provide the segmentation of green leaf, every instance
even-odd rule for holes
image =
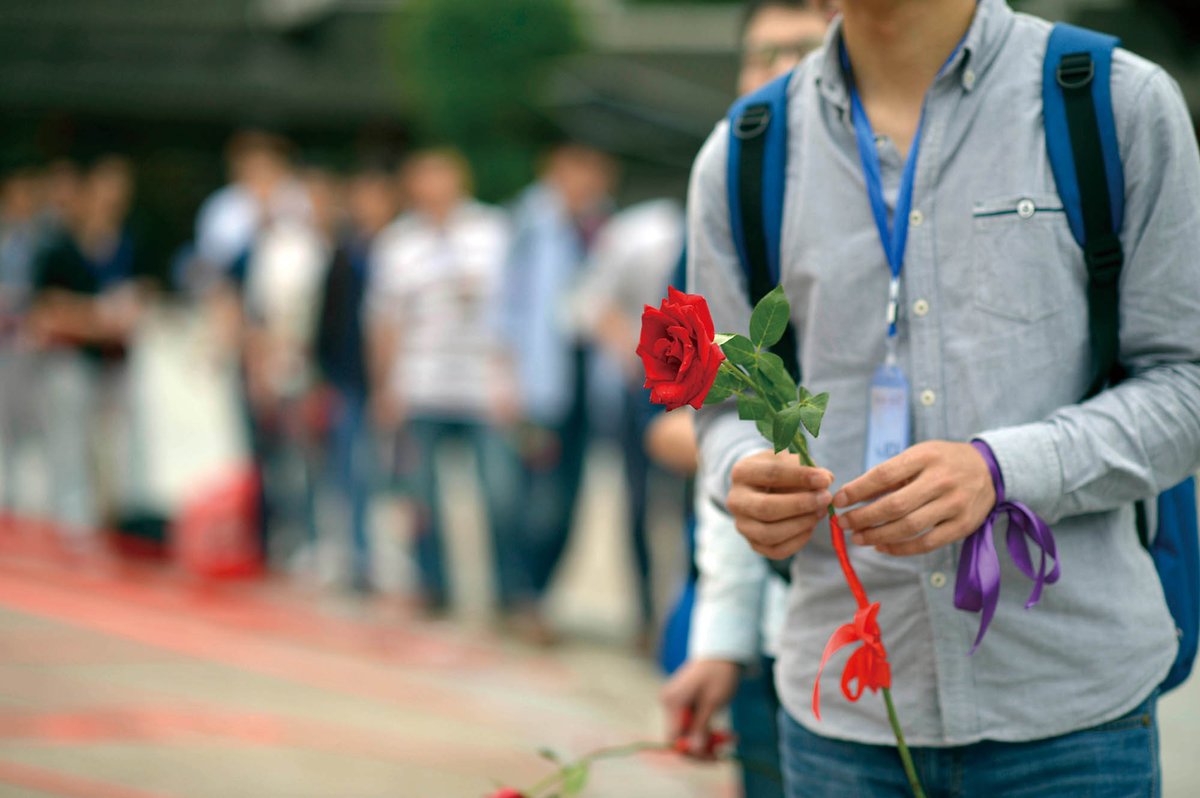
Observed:
[[[704,406],[711,406],[719,404],[727,400],[733,395],[733,391],[723,386],[719,386],[715,384],[709,391],[704,400]]]
[[[725,368],[720,368],[717,373],[714,382],[706,396],[704,404],[709,406],[721,403],[734,394],[741,386],[740,381]]]
[[[802,420],[801,416],[803,408],[797,404],[792,404],[775,415],[772,433],[772,439],[776,453],[781,452],[789,448],[793,442]]]
[[[754,374],[771,401],[778,406],[785,406],[793,401],[797,393],[797,388],[780,357],[770,352],[761,352],[758,356]]]
[[[561,765],[561,758],[552,750],[546,747],[542,747],[537,750],[537,754],[544,759],[557,765]]]
[[[772,411],[768,403],[760,397],[752,394],[739,394],[737,402],[739,418],[746,420],[765,421],[769,422],[772,416]],[[766,437],[770,439],[769,433]]]
[[[807,431],[815,438],[819,436],[822,420],[827,408],[829,396],[828,392],[815,396],[807,396],[799,406],[801,422]]]
[[[753,344],[745,336],[733,335],[721,345],[721,349],[729,361],[734,364],[749,369],[755,365],[756,352]]]
[[[589,772],[587,763],[581,762],[571,766],[564,771],[564,775],[562,783],[562,793],[565,798],[572,798],[581,794],[587,783]]]
[[[713,383],[714,387],[719,387],[728,391],[731,393],[737,391],[742,385],[741,381],[727,368],[722,367],[718,371]]]
[[[774,431],[772,419],[761,419],[756,421],[756,426],[761,435],[768,441],[772,440]]]
[[[725,334],[719,333],[714,336],[714,341],[718,346],[722,346],[736,336],[729,334]]]
[[[790,307],[782,286],[778,286],[762,298],[753,311],[750,322],[750,338],[756,347],[763,349],[771,347],[781,339],[789,321]]]

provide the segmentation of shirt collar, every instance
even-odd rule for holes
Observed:
[[[968,92],[975,90],[1000,51],[1013,23],[1015,15],[1004,0],[978,0],[977,10],[959,53],[955,55],[943,74],[942,79],[952,75],[959,80],[964,90]],[[850,105],[849,89],[840,63],[839,46],[842,35],[842,18],[838,16],[827,32],[821,56],[818,78],[819,89],[827,101],[844,110],[848,110]]]

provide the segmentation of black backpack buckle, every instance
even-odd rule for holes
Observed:
[[[1123,249],[1119,239],[1116,235],[1110,234],[1101,237],[1097,240],[1089,243],[1084,252],[1090,278],[1094,282],[1101,284],[1110,284],[1118,278],[1124,261]]]
[[[1064,55],[1058,66],[1056,76],[1057,82],[1062,88],[1067,90],[1084,88],[1091,83],[1095,75],[1095,63],[1090,53],[1082,52]]]
[[[772,115],[770,106],[765,104],[758,104],[747,107],[737,119],[733,132],[738,139],[745,140],[756,138],[764,133],[770,124]]]

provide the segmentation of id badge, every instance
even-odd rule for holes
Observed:
[[[910,442],[909,384],[899,365],[885,363],[877,368],[870,386],[870,405],[864,470],[869,470],[907,449]]]

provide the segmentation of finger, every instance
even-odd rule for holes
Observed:
[[[807,491],[788,493],[767,493],[762,490],[741,486],[734,486],[730,491],[726,504],[729,513],[736,518],[747,518],[766,523],[776,523],[803,516],[823,513],[833,498],[827,490]]]
[[[734,467],[731,473],[731,481],[735,484],[740,484],[780,491],[816,491],[829,489],[833,482],[833,474],[827,470],[802,466],[792,457],[756,456],[741,460]]]
[[[900,489],[885,495],[864,506],[839,514],[845,529],[865,532],[873,528],[896,522],[935,500],[953,488],[953,483],[929,477],[929,471],[925,470],[916,478]]]
[[[675,739],[686,734],[690,728],[692,720],[692,713],[688,691],[672,681],[661,692],[661,700],[666,716],[668,729],[671,739]]]
[[[882,495],[897,490],[921,471],[925,464],[925,457],[920,450],[913,448],[873,468],[858,478],[845,485],[834,497],[834,505],[839,508],[848,507],[877,498]]]
[[[703,691],[696,702],[692,722],[688,730],[689,753],[694,756],[704,756],[707,746],[707,742],[710,731],[710,722],[713,714],[719,708],[708,691]]]
[[[956,521],[940,523],[927,533],[916,538],[898,543],[882,545],[876,548],[882,553],[892,556],[902,557],[924,555],[950,544],[965,536],[960,523]]]
[[[754,548],[778,546],[797,537],[810,534],[821,518],[817,513],[776,522],[769,523],[747,518],[737,518],[736,527]]]
[[[953,504],[945,499],[930,502],[903,516],[880,526],[855,532],[851,539],[855,544],[863,546],[875,546],[901,543],[928,532],[939,524],[952,519],[955,515]]]
[[[810,531],[773,545],[751,544],[752,550],[771,560],[784,560],[800,551],[809,541],[812,535]]]

